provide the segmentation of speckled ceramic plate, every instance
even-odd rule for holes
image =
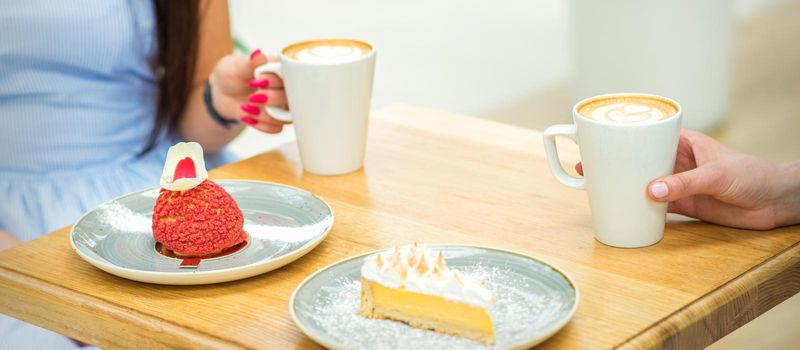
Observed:
[[[552,265],[535,258],[512,252],[486,248],[466,246],[445,245],[430,247],[435,251],[441,251],[450,267],[481,280],[496,296],[496,305],[491,312],[496,334],[496,343],[492,347],[465,339],[413,328],[402,323],[388,320],[367,319],[357,314],[360,301],[360,272],[365,256],[375,252],[343,260],[320,270],[307,278],[294,290],[289,307],[294,321],[305,334],[323,346],[336,349],[478,349],[495,348],[500,349],[529,348],[547,339],[563,327],[572,317],[577,309],[579,294],[572,279],[566,274]]]
[[[216,283],[240,279],[264,273],[288,264],[310,251],[326,237],[334,222],[333,212],[327,203],[309,192],[296,188],[278,184],[254,181],[228,180],[215,181],[231,194],[244,214],[244,229],[249,235],[249,242],[246,247],[235,253],[214,259],[203,259],[196,269],[179,268],[181,260],[156,253],[151,226],[153,207],[159,192],[158,188],[132,193],[107,202],[84,215],[73,227],[70,236],[72,248],[87,262],[111,274],[138,281],[161,284],[186,285]]]

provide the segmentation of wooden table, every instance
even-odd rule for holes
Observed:
[[[371,123],[365,170],[339,177],[323,177],[302,173],[295,144],[212,171],[211,177],[253,179],[285,183],[312,191],[331,203],[337,220],[327,239],[307,256],[279,270],[242,281],[202,286],[162,286],[129,281],[100,271],[79,258],[68,245],[68,227],[0,254],[0,311],[95,345],[111,348],[318,348],[293,325],[288,313],[288,298],[297,284],[314,271],[340,259],[371,250],[414,242],[473,244],[515,250],[550,260],[574,277],[581,292],[580,306],[572,322],[540,348],[576,349],[627,348],[701,348],[742,325],[800,290],[800,226],[765,232],[739,230],[688,220],[671,220],[661,243],[642,249],[615,249],[595,242],[589,226],[590,214],[585,193],[559,185],[549,173],[539,132],[411,106],[397,105],[377,111]],[[564,143],[562,157],[578,159],[574,146]]]

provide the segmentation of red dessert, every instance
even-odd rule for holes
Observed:
[[[218,185],[209,180],[205,180],[198,187],[185,191],[173,191],[162,189],[156,202],[153,215],[153,230],[154,238],[163,245],[177,254],[187,256],[202,256],[218,253],[225,249],[243,242],[248,237],[243,230],[243,216],[241,210],[231,196]]]
[[[202,149],[198,143],[180,143],[170,148],[161,180],[161,189],[155,205],[152,220],[152,227],[155,240],[177,256],[188,257],[197,257],[212,256],[246,241],[248,235],[243,231],[244,218],[242,212],[232,197],[221,187],[207,178]]]

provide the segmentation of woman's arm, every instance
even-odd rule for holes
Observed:
[[[206,152],[213,153],[218,151],[242,131],[244,126],[240,124],[234,124],[228,129],[215,122],[208,114],[203,99],[203,92],[206,82],[218,61],[233,52],[233,43],[231,38],[228,11],[228,4],[226,0],[203,0],[200,7],[200,13],[198,47],[198,54],[192,90],[179,125],[179,130],[184,140],[200,142]],[[235,120],[236,116],[226,115],[225,111],[218,110],[225,118]]]
[[[206,0],[201,4],[198,57],[193,89],[188,100],[186,108],[179,125],[179,130],[184,139],[201,143],[205,151],[212,153],[217,152],[242,131],[244,124],[232,124],[229,129],[221,126],[208,115],[203,96],[206,81],[211,74],[211,94],[215,110],[224,118],[230,120],[239,120],[260,131],[270,133],[276,133],[281,131],[285,123],[271,117],[264,112],[263,105],[287,109],[287,105],[282,80],[274,74],[265,74],[254,80],[253,75],[255,68],[267,62],[268,58],[256,50],[249,57],[232,53],[233,45],[229,30],[228,9],[226,0]]]

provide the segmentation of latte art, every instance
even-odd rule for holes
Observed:
[[[305,48],[297,52],[295,56],[298,60],[306,62],[341,62],[355,59],[364,55],[363,51],[356,47],[342,46],[333,46],[323,45],[318,47]]]
[[[642,124],[654,122],[669,118],[677,113],[677,108],[667,101],[648,97],[610,97],[601,99],[590,101],[578,107],[578,112],[583,116],[590,119],[603,122],[625,124]]]
[[[631,103],[619,103],[605,106],[596,109],[591,112],[591,118],[600,121],[608,121],[624,123],[636,123],[663,119],[664,115],[660,110],[647,106]]]
[[[284,50],[284,55],[296,60],[303,62],[314,63],[342,63],[356,60],[367,55],[372,51],[372,47],[365,43],[353,40],[333,39],[300,43],[290,46]]]

